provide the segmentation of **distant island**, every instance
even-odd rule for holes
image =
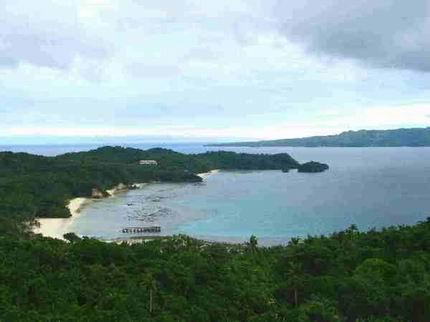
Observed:
[[[329,166],[326,164],[313,161],[311,161],[300,165],[298,168],[298,172],[309,173],[314,173],[323,172],[329,169]]]
[[[369,130],[349,131],[343,132],[337,135],[320,136],[316,136],[300,138],[271,140],[244,142],[222,143],[208,145],[211,146],[238,147],[271,147],[280,146],[303,147],[423,147],[430,146],[430,127],[425,128],[419,128],[384,130]]]

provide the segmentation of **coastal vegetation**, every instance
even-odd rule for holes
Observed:
[[[281,146],[304,147],[400,147],[404,146],[413,147],[417,147],[430,146],[430,127],[425,128],[416,128],[388,130],[369,130],[349,131],[343,132],[337,135],[320,136],[316,136],[300,138],[260,141],[213,144],[212,146],[233,146],[260,147]]]
[[[89,195],[94,187],[104,191],[120,182],[127,184],[149,180],[194,182],[200,180],[195,174],[213,169],[297,169],[300,165],[287,154],[254,156],[224,152],[186,155],[163,149],[140,150],[115,147],[106,147],[94,151],[69,154],[51,158],[24,154],[0,153],[0,321],[239,321],[281,321],[304,322],[367,321],[392,322],[409,321],[424,322],[430,320],[430,218],[413,226],[402,226],[361,232],[354,226],[328,236],[309,236],[304,239],[294,238],[285,246],[258,247],[258,236],[250,236],[249,242],[244,244],[209,243],[182,236],[163,237],[143,243],[108,243],[67,233],[62,240],[47,238],[32,232],[31,226],[36,215],[69,216],[64,204],[68,198]],[[138,160],[157,160],[157,166],[140,166]]]
[[[106,190],[121,183],[127,185],[152,181],[171,182],[199,182],[203,180],[196,174],[216,169],[235,170],[261,170],[289,168],[297,168],[300,164],[286,153],[271,155],[240,154],[232,152],[209,152],[201,154],[188,155],[165,149],[157,148],[144,151],[139,149],[116,147],[103,147],[96,150],[85,152],[64,154],[56,157],[46,157],[20,153],[0,152],[0,221],[7,217],[20,218],[19,222],[32,220],[38,218],[69,217],[70,213],[66,206],[70,199],[78,197],[90,197],[94,195],[101,196],[106,195]],[[139,160],[156,160],[158,165],[154,166],[139,165]],[[7,226],[0,224],[0,230]],[[4,229],[10,231],[10,227]]]
[[[430,219],[411,227],[392,227],[379,231],[359,232],[355,226],[330,236],[310,237],[303,240],[293,238],[288,245],[266,248],[258,246],[258,239],[252,235],[249,243],[241,245],[210,243],[183,236],[174,236],[134,245],[107,243],[67,233],[68,242],[29,234],[19,234],[0,238],[0,321],[250,321],[329,321],[404,321],[425,322],[430,320]]]

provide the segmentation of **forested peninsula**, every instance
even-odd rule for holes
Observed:
[[[255,147],[273,147],[280,146],[303,147],[419,147],[430,146],[430,127],[425,128],[396,129],[392,130],[364,130],[343,132],[337,135],[317,136],[288,139],[270,140],[212,144],[209,146]]]
[[[216,152],[194,155],[186,155],[163,149],[142,150],[106,147],[94,151],[68,154],[50,158],[25,154],[0,153],[0,321],[219,321],[366,322],[394,322],[407,321],[426,322],[430,320],[430,218],[413,226],[392,227],[377,231],[360,232],[355,226],[328,236],[310,236],[305,239],[293,238],[286,246],[258,247],[258,237],[252,236],[246,244],[226,244],[205,242],[182,235],[162,238],[141,244],[108,243],[68,233],[66,241],[43,237],[30,231],[32,219],[43,214],[68,216],[64,202],[69,198],[89,195],[94,187],[104,190],[120,182],[127,184],[145,181],[200,181],[196,174],[214,169],[295,169],[300,165],[287,154],[269,156]]]
[[[272,155],[241,154],[232,152],[210,152],[199,154],[183,154],[168,149],[156,148],[146,150],[118,147],[104,147],[87,152],[70,153],[54,157],[39,156],[22,153],[0,152],[0,221],[7,220],[8,217],[19,218],[21,222],[30,221],[36,218],[44,218],[69,217],[70,213],[66,206],[70,199],[78,197],[91,197],[93,191],[97,191],[101,195],[105,194],[107,190],[121,183],[125,185],[155,181],[164,182],[198,182],[202,180],[197,174],[216,169],[231,170],[261,170],[296,169],[301,165],[289,155],[285,153]],[[0,229],[10,230],[6,223],[1,225]],[[142,164],[149,160],[157,165]]]

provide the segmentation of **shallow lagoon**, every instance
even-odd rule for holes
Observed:
[[[257,153],[269,153],[288,152],[300,162],[314,160],[328,163],[331,167],[329,171],[317,174],[275,171],[223,172],[209,176],[202,184],[150,184],[139,190],[130,191],[108,199],[94,202],[84,209],[70,228],[78,234],[110,239],[124,236],[119,229],[129,226],[161,225],[163,234],[183,233],[206,239],[224,241],[245,241],[253,233],[265,244],[286,243],[291,237],[331,233],[355,224],[361,229],[401,224],[411,224],[430,216],[430,148],[229,148],[233,150]]]

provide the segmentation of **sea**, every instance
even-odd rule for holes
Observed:
[[[121,193],[113,197],[93,202],[86,206],[72,224],[70,230],[80,235],[110,240],[124,237],[122,227],[161,226],[162,235],[184,234],[211,241],[230,242],[245,242],[254,234],[262,245],[286,244],[293,237],[324,235],[343,230],[354,224],[361,230],[378,229],[394,225],[410,225],[426,219],[430,214],[430,148],[336,148],[268,147],[264,148],[230,147],[207,147],[200,143],[174,144],[124,144],[124,145],[144,149],[152,147],[163,147],[186,153],[199,153],[211,150],[224,150],[251,153],[288,153],[299,162],[318,161],[329,164],[330,168],[327,172],[310,174],[293,171],[286,173],[279,171],[223,171],[205,176],[203,183],[152,183],[143,185],[141,189]],[[68,152],[84,151],[94,149],[98,145],[79,145],[0,146],[0,150],[29,153],[52,156]]]

